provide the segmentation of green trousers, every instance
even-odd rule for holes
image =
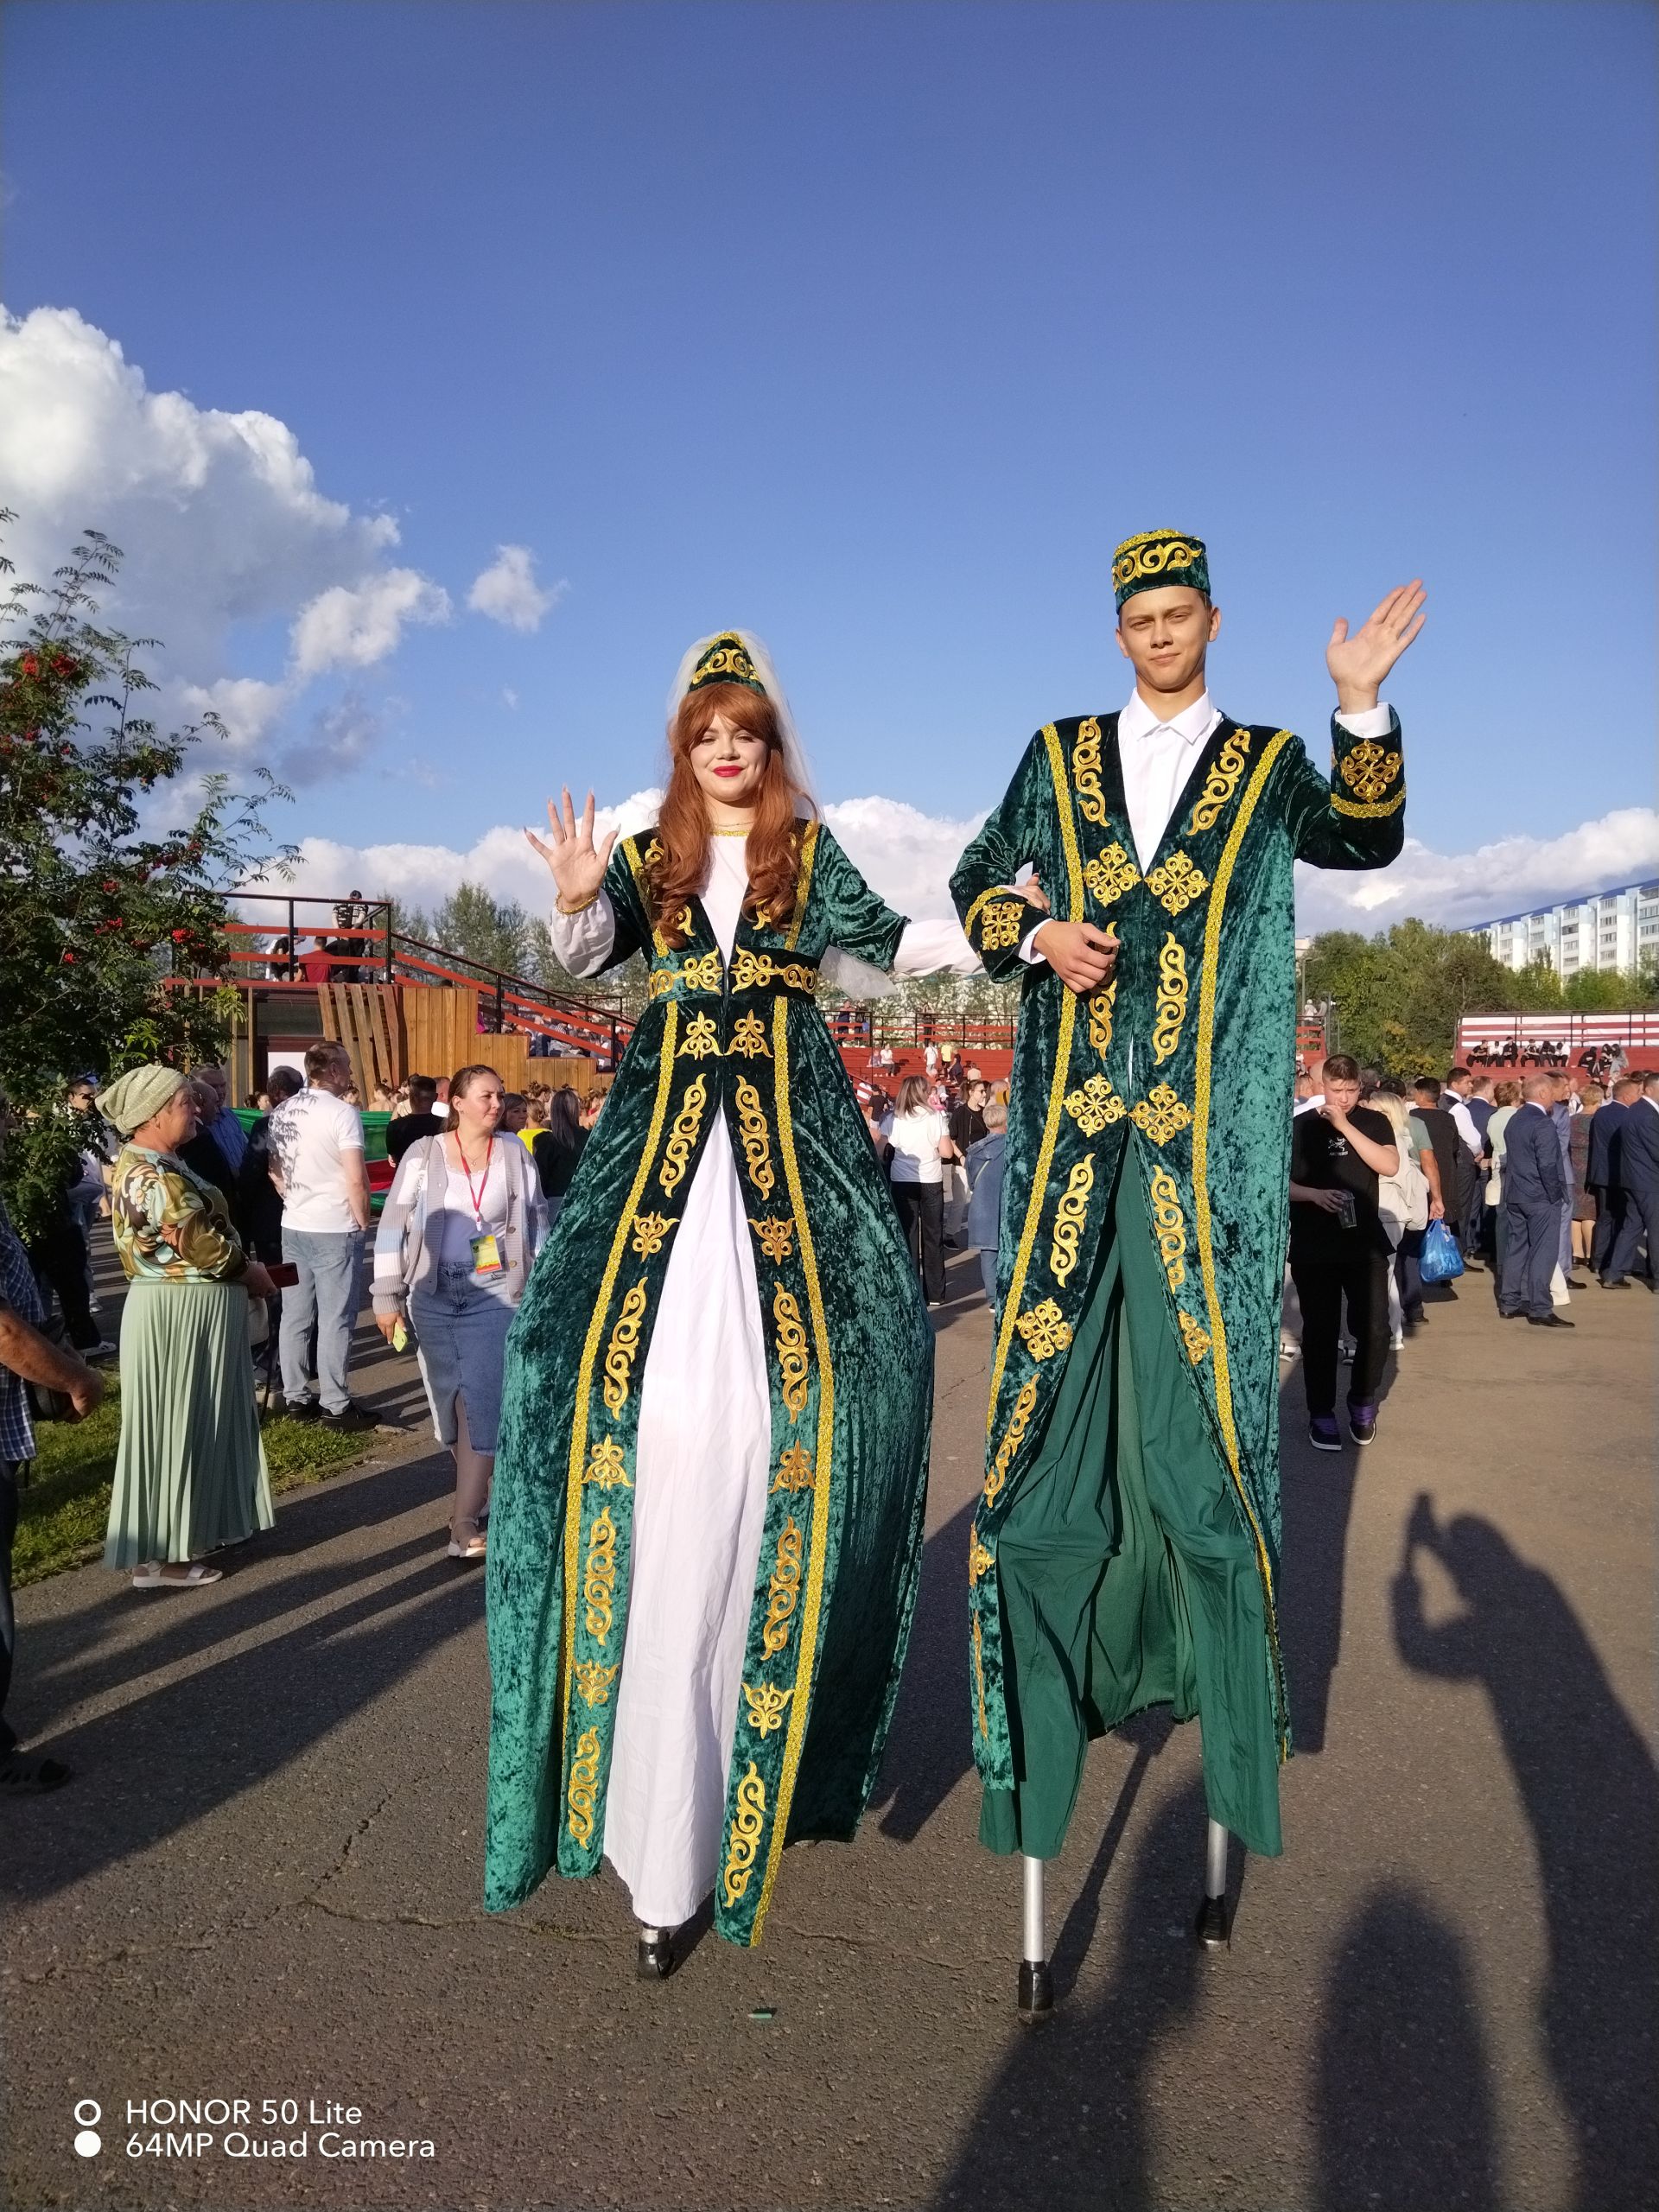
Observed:
[[[1208,1811],[1258,1854],[1281,1852],[1276,1741],[1262,1597],[1253,1540],[1228,1472],[1205,1427],[1173,1320],[1140,1180],[1126,1149],[1097,1268],[1046,1431],[996,1545],[1016,1786],[984,1792],[980,1838],[991,1850],[1050,1859],[1061,1850],[1081,1781],[1088,1741],[1152,1703],[1170,1703],[1177,1720],[1199,1716]]]

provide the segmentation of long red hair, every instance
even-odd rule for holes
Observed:
[[[709,877],[710,835],[704,798],[690,760],[691,749],[718,715],[767,745],[767,758],[746,850],[750,888],[744,909],[753,920],[764,912],[770,927],[781,928],[792,918],[798,849],[798,809],[812,809],[810,797],[793,783],[788,771],[778,717],[770,700],[744,684],[716,684],[687,694],[670,728],[671,775],[656,828],[662,855],[650,871],[652,918],[666,943],[677,948],[687,940],[681,919],[692,898],[701,895]]]

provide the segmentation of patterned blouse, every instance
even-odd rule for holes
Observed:
[[[220,1191],[200,1179],[176,1156],[128,1142],[116,1162],[111,1197],[114,1239],[127,1278],[143,1281],[236,1281],[245,1274],[249,1264]]]

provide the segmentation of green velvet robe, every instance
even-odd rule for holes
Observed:
[[[851,1836],[875,1781],[908,1634],[922,1540],[934,1347],[919,1285],[844,1066],[812,996],[818,962],[831,945],[887,969],[906,924],[869,890],[826,828],[802,825],[794,916],[781,931],[741,918],[728,965],[699,904],[690,909],[688,942],[672,949],[652,927],[645,892],[651,836],[619,842],[605,883],[616,918],[613,963],[642,949],[650,957],[650,996],[558,1219],[543,1249],[510,1336],[486,1564],[493,1698],[486,1872],[487,1908],[518,1904],[548,1873],[594,1874],[603,1853],[607,1789],[626,1625],[639,1384],[678,1219],[715,1115],[725,1115],[749,1216],[771,1383],[773,1470],[751,1618],[715,1898],[716,1930],[740,1944],[758,1942],[786,1841]]]
[[[1278,1326],[1287,1230],[1288,1154],[1295,1025],[1293,861],[1351,868],[1385,866],[1402,849],[1404,791],[1397,720],[1385,741],[1356,740],[1333,721],[1333,773],[1328,784],[1290,733],[1222,720],[1205,747],[1144,877],[1138,866],[1123,797],[1115,715],[1052,723],[1033,739],[1005,797],[963,856],[951,887],[965,930],[994,977],[1024,976],[1010,1103],[985,1483],[970,1541],[970,1662],[975,1758],[988,1790],[1012,1791],[1015,1780],[996,1543],[1048,1421],[1099,1255],[1107,1205],[1127,1145],[1160,1259],[1167,1322],[1254,1547],[1262,1588],[1267,1669],[1281,1758],[1289,1755],[1291,1725],[1275,1616],[1281,1528],[1277,1456]],[[1016,947],[1038,918],[1010,887],[1024,866],[1033,865],[1057,917],[1112,928],[1122,940],[1114,981],[1093,997],[1076,995],[1044,963],[1023,967]]]

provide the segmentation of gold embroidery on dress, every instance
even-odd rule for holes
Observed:
[[[1089,1076],[1079,1088],[1065,1096],[1065,1111],[1073,1118],[1083,1135],[1097,1135],[1104,1128],[1122,1119],[1128,1109],[1104,1074]]]
[[[739,1076],[735,1085],[734,1100],[747,1173],[752,1185],[763,1199],[769,1198],[775,1185],[775,1175],[770,1162],[770,1147],[766,1121],[757,1089],[747,1077]]]
[[[1401,772],[1402,756],[1399,751],[1390,751],[1369,738],[1357,745],[1338,763],[1337,773],[1360,802],[1375,803],[1382,798]]]
[[[635,1215],[633,1220],[634,1230],[631,1248],[636,1255],[645,1259],[653,1257],[662,1248],[669,1230],[677,1225],[678,1217],[666,1217],[654,1212]]]
[[[626,1294],[607,1349],[604,1362],[603,1396],[607,1406],[613,1416],[620,1414],[629,1395],[631,1369],[638,1351],[641,1323],[647,1306],[646,1281],[644,1277]]]
[[[812,1459],[805,1447],[798,1442],[791,1442],[780,1454],[779,1466],[771,1487],[771,1492],[811,1491],[816,1484]]]
[[[700,1072],[683,1095],[681,1108],[667,1141],[658,1180],[664,1192],[671,1194],[683,1177],[689,1159],[696,1141],[708,1095],[706,1077]]]
[[[1022,934],[1020,924],[1026,910],[1023,901],[991,904],[984,908],[980,925],[982,950],[992,951],[1017,945]]]
[[[973,1618],[973,1640],[977,1697],[977,1716],[981,1736],[988,1738],[982,1656],[982,1628],[979,1615],[976,1610]]]
[[[781,1394],[792,1421],[804,1408],[808,1394],[807,1333],[796,1300],[780,1282],[774,1285],[773,1315],[777,1325],[777,1349],[781,1375]]]
[[[1170,1137],[1192,1124],[1192,1111],[1166,1084],[1160,1084],[1130,1109],[1130,1116],[1141,1134],[1157,1144],[1163,1145]]]
[[[817,980],[815,969],[799,963],[776,963],[769,953],[755,954],[744,947],[734,951],[733,962],[733,988],[738,990],[746,990],[779,981],[799,990],[812,991]]]
[[[1024,1436],[1037,1401],[1038,1387],[1035,1376],[1029,1378],[1018,1395],[1007,1431],[1000,1445],[984,1487],[983,1496],[987,1505],[995,1505],[1007,1481],[1009,1467]]]
[[[626,1459],[622,1446],[613,1438],[599,1438],[594,1442],[588,1465],[583,1474],[583,1484],[592,1484],[604,1490],[633,1487],[626,1473]]]
[[[1107,818],[1100,780],[1101,732],[1098,720],[1090,716],[1080,723],[1071,755],[1072,779],[1078,811],[1091,823],[1103,825]]]
[[[613,1619],[613,1599],[616,1579],[615,1550],[618,1532],[607,1505],[601,1508],[590,1527],[588,1551],[584,1572],[583,1588],[586,1627],[601,1644],[607,1643]]]
[[[1016,1327],[1032,1356],[1039,1362],[1048,1360],[1055,1352],[1065,1350],[1072,1341],[1072,1332],[1053,1299],[1046,1299],[1017,1318]]]
[[[782,1690],[769,1682],[753,1688],[745,1682],[742,1686],[744,1697],[748,1706],[748,1725],[764,1738],[783,1726],[789,1701],[794,1694],[794,1689]]]
[[[1154,1168],[1150,1181],[1150,1192],[1155,1230],[1170,1291],[1179,1291],[1185,1281],[1185,1224],[1176,1184],[1167,1170],[1160,1164]]]
[[[568,1828],[579,1845],[587,1846],[593,1834],[596,1783],[600,1756],[600,1738],[592,1728],[582,1732],[571,1764],[569,1798]]]
[[[1180,914],[1209,887],[1209,880],[1185,853],[1178,850],[1146,878],[1147,887],[1172,917]]]
[[[1103,849],[1096,857],[1084,865],[1082,872],[1084,882],[1100,905],[1111,905],[1141,880],[1138,870],[1121,843],[1116,842]]]
[[[652,999],[671,995],[677,982],[688,990],[719,993],[721,988],[720,955],[717,948],[677,966],[671,964],[653,969],[649,978],[648,993]]]
[[[1198,1321],[1185,1311],[1180,1311],[1178,1317],[1185,1347],[1191,1363],[1198,1364],[1211,1348],[1211,1338]]]
[[[1359,804],[1348,801],[1338,796],[1333,796],[1331,802],[1333,810],[1343,816],[1357,818],[1375,818],[1384,817],[1395,812],[1403,805],[1406,794],[1402,788],[1391,800],[1376,804]]]
[[[774,1569],[768,1582],[768,1601],[762,1633],[763,1649],[769,1656],[776,1657],[787,1645],[790,1620],[797,1605],[802,1570],[804,1533],[791,1516],[779,1537]]]
[[[777,1217],[748,1218],[750,1227],[754,1230],[763,1254],[773,1264],[791,1259],[793,1252],[794,1220],[792,1217]]]
[[[1203,791],[1195,805],[1186,834],[1196,835],[1211,829],[1232,796],[1247,762],[1251,734],[1244,728],[1236,728],[1223,747],[1216,762],[1209,772]]]
[[[970,1546],[969,1565],[970,1586],[974,1586],[995,1564],[995,1554],[981,1541],[976,1531],[970,1531]]]
[[[1185,952],[1173,932],[1168,932],[1159,957],[1160,973],[1154,1027],[1151,1041],[1154,1063],[1160,1065],[1175,1052],[1187,1005],[1189,988]]]
[[[736,1809],[730,1832],[727,1863],[723,1877],[724,1899],[728,1909],[734,1907],[746,1893],[760,1840],[765,1827],[766,1791],[756,1765],[752,1762],[738,1787]]]
[[[758,1015],[751,1011],[741,1014],[734,1024],[728,1054],[749,1058],[771,1057],[770,1049],[765,1040],[765,1025]]]
[[[679,1055],[700,1058],[721,1053],[716,1025],[708,1014],[698,1013],[688,1022],[683,1039],[677,1048]]]
[[[605,1667],[594,1662],[577,1662],[574,1671],[577,1688],[585,1703],[591,1708],[608,1704],[610,1685],[620,1669],[617,1665]]]
[[[1065,1284],[1076,1267],[1082,1233],[1094,1179],[1093,1153],[1074,1164],[1069,1173],[1067,1187],[1058,1200],[1050,1262],[1051,1273],[1057,1282]]]
[[[1111,1041],[1117,980],[1115,976],[1105,987],[1087,1000],[1089,1038],[1091,1047],[1104,1058]]]
[[[653,868],[660,863],[664,856],[664,848],[654,834],[643,852],[642,863],[646,869]]]

